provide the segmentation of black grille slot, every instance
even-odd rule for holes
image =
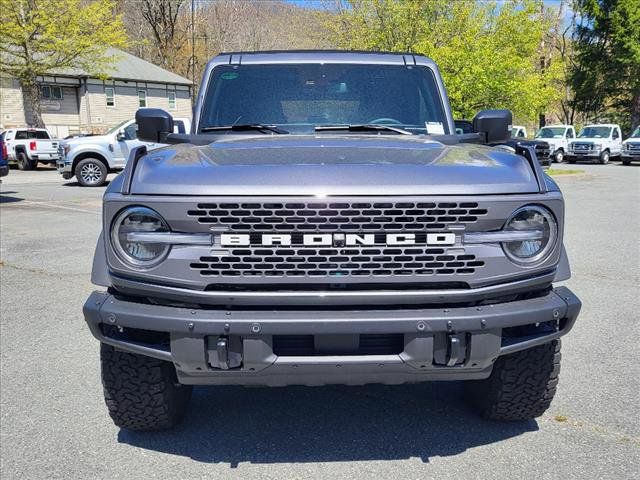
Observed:
[[[338,353],[338,355],[393,355],[401,353],[404,348],[404,334],[360,334],[357,346],[351,350]],[[282,356],[318,356],[327,354],[316,349],[313,335],[275,335],[273,338],[273,349],[275,355]]]
[[[447,225],[467,225],[476,222],[478,218],[488,213],[486,209],[478,208],[478,203],[472,202],[457,203],[453,202],[428,203],[420,202],[357,202],[349,203],[329,202],[307,203],[199,203],[195,209],[187,210],[187,215],[195,219],[202,224],[228,227],[230,231],[243,232],[262,232],[285,231],[292,233],[301,232],[344,231],[349,232],[392,231],[441,230]]]
[[[378,247],[321,248],[298,247],[267,247],[261,246],[230,250],[230,255],[212,256],[202,256],[197,262],[189,263],[192,269],[199,270],[201,275],[207,277],[261,276],[278,277],[298,276],[336,278],[347,276],[369,276],[373,277],[394,276],[416,276],[427,277],[436,275],[453,274],[467,275],[475,273],[476,269],[485,266],[484,262],[469,254],[446,255],[446,249],[414,246],[400,248]]]

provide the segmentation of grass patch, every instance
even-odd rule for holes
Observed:
[[[584,173],[584,170],[574,169],[555,169],[551,168],[545,171],[545,173],[546,173],[553,176],[554,175],[571,175],[580,174]]]

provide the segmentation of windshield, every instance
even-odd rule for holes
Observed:
[[[580,138],[586,138],[584,137],[593,138],[608,138],[611,131],[611,127],[584,127],[578,136]]]
[[[126,120],[122,122],[113,127],[109,130],[107,131],[106,135],[108,135],[112,134],[116,132],[120,129],[127,123],[130,121],[128,120]]]
[[[231,65],[219,66],[214,69],[204,102],[199,128],[249,124],[277,125],[292,133],[310,133],[316,126],[372,124],[395,126],[419,134],[450,134],[433,72],[426,67],[391,65],[331,64],[265,64],[259,65]]]
[[[537,133],[535,138],[564,138],[565,129],[564,127],[544,127]]]
[[[640,138],[640,126],[638,126],[630,136],[630,138]]]

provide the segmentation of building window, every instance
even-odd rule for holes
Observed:
[[[114,107],[115,105],[115,89],[112,87],[105,87],[106,106],[109,107]]]
[[[54,100],[61,100],[63,97],[62,91],[62,87],[58,86],[43,85],[41,88],[41,94],[43,99]]]
[[[175,109],[176,107],[176,93],[174,92],[169,92],[168,95],[168,103],[169,109]]]
[[[142,107],[146,107],[147,103],[146,98],[146,91],[144,90],[138,90],[139,107],[144,108]]]

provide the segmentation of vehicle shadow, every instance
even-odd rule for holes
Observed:
[[[98,187],[82,187],[79,182],[75,181],[67,182],[62,184],[62,186],[67,187],[78,187],[87,188],[89,189],[94,188],[98,189],[101,188],[105,188],[109,185],[110,181],[111,180],[107,180],[104,184]]]
[[[478,417],[463,403],[461,383],[440,382],[413,385],[348,387],[344,386],[260,388],[228,387],[196,388],[186,417],[181,425],[171,431],[144,433],[120,430],[117,441],[140,448],[189,457],[199,462],[228,463],[232,469],[244,461],[256,464],[380,460],[419,458],[426,463],[433,457],[455,455],[473,447],[496,442],[539,429],[535,421],[508,423],[489,422]]]
[[[12,191],[8,191],[6,192],[0,192],[0,204],[6,203],[10,203],[19,202],[24,200],[24,198],[11,196],[8,194],[13,194],[18,192]]]

